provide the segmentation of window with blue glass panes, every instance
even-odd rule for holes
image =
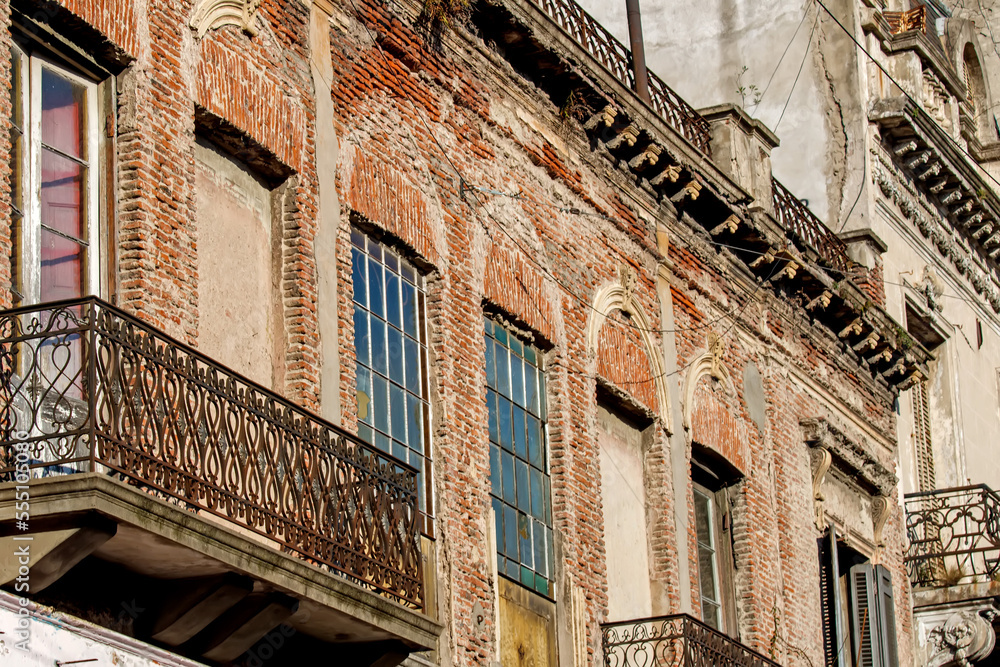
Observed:
[[[552,596],[553,544],[549,477],[547,456],[545,382],[541,352],[489,318],[485,322],[485,352],[490,449],[490,477],[498,556],[498,572],[546,596]]]
[[[386,246],[356,228],[352,228],[352,280],[354,295],[354,336],[357,365],[358,434],[362,439],[416,468],[420,474],[418,481],[419,506],[424,515],[428,515],[430,483],[429,417],[424,279],[412,264]]]

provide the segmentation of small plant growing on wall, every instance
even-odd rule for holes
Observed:
[[[568,121],[572,119],[580,121],[584,121],[593,113],[593,109],[581,93],[576,89],[570,91],[559,110],[559,115],[562,122]]]
[[[470,10],[471,0],[424,0],[421,12],[418,18],[417,25],[426,41],[435,49],[440,50],[444,31],[466,23]]]
[[[745,64],[736,77],[736,91],[741,99],[741,105],[744,109],[748,109],[748,100],[750,101],[750,105],[755,107],[760,103],[763,93],[755,83],[743,83],[743,77],[748,73],[749,69]]]

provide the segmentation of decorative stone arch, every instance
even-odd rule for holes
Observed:
[[[634,296],[636,277],[628,267],[623,265],[619,270],[619,281],[602,287],[595,295],[592,307],[594,311],[590,319],[587,334],[587,347],[590,358],[597,359],[600,334],[607,317],[617,310],[631,317],[636,324],[636,328],[646,352],[654,384],[659,416],[668,432],[673,432],[670,406],[669,393],[666,382],[664,363],[652,334],[653,326],[645,312]]]
[[[256,35],[258,31],[255,24],[256,14],[263,0],[202,0],[196,3],[191,15],[190,26],[197,31],[198,37],[202,37],[210,30],[214,30],[227,25],[236,25],[251,35]]]
[[[708,351],[696,358],[687,371],[684,385],[683,428],[690,431],[695,392],[699,381],[702,377],[709,376],[719,381],[728,394],[736,395],[729,372],[722,362],[723,344],[721,338],[711,331],[708,335]]]

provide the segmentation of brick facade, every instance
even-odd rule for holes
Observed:
[[[877,435],[894,432],[893,395],[843,350],[843,342],[770,281],[755,281],[692,230],[691,216],[704,214],[658,197],[636,180],[494,47],[461,28],[445,33],[441,50],[431,49],[414,25],[415,4],[361,0],[333,3],[329,54],[309,51],[309,7],[297,1],[264,0],[256,17],[256,37],[228,25],[199,38],[188,24],[192,2],[113,2],[64,2],[66,8],[127,54],[128,66],[105,63],[117,75],[115,201],[117,299],[122,306],[191,345],[197,345],[200,324],[198,255],[192,146],[196,138],[239,137],[250,169],[266,163],[262,178],[274,179],[280,214],[280,302],[285,335],[284,386],[275,388],[308,408],[319,409],[321,356],[317,310],[332,309],[339,317],[341,423],[357,429],[350,245],[350,224],[375,232],[425,271],[431,386],[436,571],[426,581],[436,587],[437,617],[445,627],[436,655],[441,664],[484,665],[495,659],[494,576],[491,570],[489,457],[482,325],[484,313],[498,317],[534,340],[545,356],[554,537],[556,635],[573,634],[569,589],[583,590],[586,654],[573,657],[572,642],[560,639],[560,664],[597,665],[606,613],[608,598],[602,504],[596,420],[599,382],[654,425],[644,458],[654,614],[699,612],[692,486],[679,489],[672,450],[681,446],[688,466],[695,446],[714,451],[743,475],[733,492],[734,585],[740,642],[787,665],[823,663],[811,463],[799,421],[823,417],[844,427],[889,470],[895,469],[893,448]],[[339,149],[336,178],[341,215],[334,258],[315,256],[317,217],[316,95],[332,98]],[[897,590],[896,614],[902,664],[909,664],[909,623],[901,514],[893,501],[882,562],[891,567]],[[617,309],[603,322],[594,351],[586,344],[597,292],[620,282],[624,266],[637,278],[628,292],[649,323],[651,346],[644,342],[635,318]],[[704,374],[694,385],[692,405],[682,404],[698,358],[712,351],[712,333],[726,382]],[[6,138],[0,146],[0,247],[9,246]],[[339,288],[337,304],[318,303],[318,270],[336,271]],[[750,363],[760,372],[762,416],[752,412],[744,372]],[[332,60],[333,80],[315,91],[308,59]],[[655,360],[661,363],[671,405],[660,404]],[[6,45],[8,0],[0,0],[0,37]],[[671,230],[669,250],[657,245],[657,224]],[[677,502],[687,517],[687,535],[677,535]],[[672,327],[661,319],[662,297],[672,303]],[[7,253],[0,260],[0,286],[10,281]],[[678,580],[678,561],[686,557],[691,581]],[[677,406],[690,418],[682,424],[669,416]],[[9,61],[0,57],[0,76],[9,77]],[[2,99],[0,115],[10,116],[9,100]]]

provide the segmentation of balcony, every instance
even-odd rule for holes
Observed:
[[[299,633],[303,652],[316,651],[316,642],[348,642],[354,647],[371,644],[381,656],[390,643],[399,656],[431,646],[440,627],[421,613],[424,600],[415,470],[120,310],[93,297],[0,312],[0,482],[0,537],[14,535],[13,485],[28,482],[31,494],[30,530],[37,545],[70,529],[90,534],[32,564],[32,594],[40,590],[46,603],[44,588],[58,580],[60,595],[71,589],[81,599],[89,599],[88,579],[112,562],[129,570],[130,585],[165,591],[163,600],[150,600],[150,608],[166,609],[155,622],[137,624],[134,635],[216,663],[234,659],[255,640],[243,630],[224,634],[253,616],[264,633],[286,618]],[[171,588],[190,591],[182,609],[170,609]]]
[[[711,665],[725,667],[777,667],[777,663],[756,652],[688,615],[681,614],[670,616],[602,624],[602,642],[605,667],[662,667]]]
[[[939,588],[967,585],[997,584],[1000,567],[1000,497],[987,485],[970,486],[910,494],[905,497],[906,522],[909,544],[905,560],[912,585],[916,588]]]
[[[635,81],[631,51],[573,0],[531,0],[566,33],[601,64],[608,72],[629,89],[635,90]],[[706,155],[710,155],[710,129],[708,121],[678,95],[655,73],[648,71],[649,82],[650,105],[659,117]]]
[[[819,257],[831,267],[845,276],[851,267],[845,243],[835,234],[796,197],[776,179],[772,179],[773,206],[776,218],[783,229],[797,240],[816,251]]]

